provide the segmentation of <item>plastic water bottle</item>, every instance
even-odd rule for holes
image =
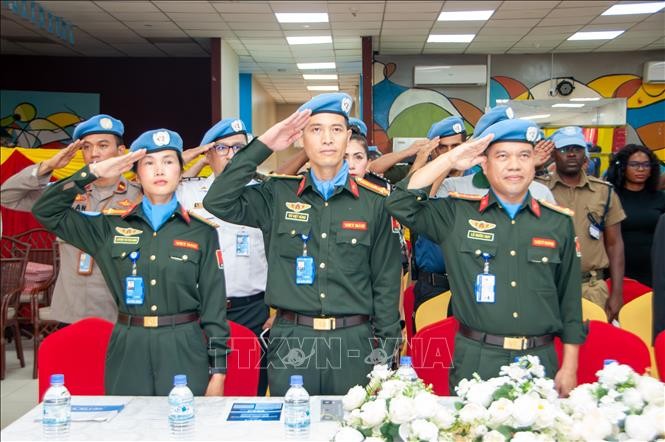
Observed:
[[[184,435],[190,434],[193,430],[195,417],[194,400],[194,395],[187,385],[187,375],[174,375],[174,387],[169,394],[168,398],[170,411],[168,416],[170,431],[173,436]]]
[[[414,381],[418,379],[418,375],[412,366],[412,361],[410,356],[401,356],[400,361],[400,365],[396,373],[397,377],[405,381]]]
[[[310,398],[308,393],[303,386],[303,380],[301,375],[292,375],[290,379],[290,387],[285,396],[284,401],[284,421],[287,439],[295,439],[305,437],[309,434],[310,426]]]
[[[53,374],[50,378],[50,386],[44,395],[43,400],[43,406],[42,423],[44,436],[48,439],[57,439],[68,435],[71,422],[71,396],[64,384],[64,374]]]

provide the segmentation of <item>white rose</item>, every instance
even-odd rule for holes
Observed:
[[[389,417],[392,422],[396,424],[406,423],[412,420],[416,417],[414,400],[403,396],[397,396],[390,401],[389,410]]]
[[[641,392],[636,388],[628,388],[622,392],[621,397],[621,401],[631,410],[639,411],[644,407],[644,403]]]
[[[389,399],[401,393],[403,389],[404,389],[406,385],[403,381],[395,379],[390,380],[386,381],[381,385],[381,389],[378,393],[379,398]]]
[[[659,429],[657,423],[649,419],[649,416],[641,415],[630,415],[626,417],[624,430],[630,438],[638,440],[647,441],[653,440],[659,433]]]
[[[475,439],[482,438],[482,436],[488,432],[489,430],[486,425],[479,424],[481,425],[476,425],[471,427],[469,433],[469,437],[475,440]]]
[[[598,377],[599,382],[607,388],[611,389],[620,384],[624,384],[630,381],[636,381],[637,377],[631,367],[623,364],[611,363],[596,373]]]
[[[345,411],[350,411],[361,406],[367,398],[367,394],[365,388],[357,385],[350,389],[346,395],[342,399],[342,403]]]
[[[385,439],[382,437],[377,437],[371,436],[373,437],[368,437],[364,439],[364,442],[385,442]]]
[[[411,422],[411,434],[416,437],[421,441],[437,441],[439,431],[436,425],[430,422],[423,419],[416,419]]]
[[[614,425],[618,425],[622,421],[625,419],[628,408],[623,404],[619,402],[614,402],[614,403],[603,405],[599,407],[599,408],[608,421]]]
[[[603,440],[612,434],[613,426],[599,409],[596,409],[584,414],[582,418],[574,423],[572,431],[573,435],[572,439],[582,439],[588,441],[594,441]]]
[[[534,429],[546,429],[552,427],[554,423],[555,415],[555,405],[554,405],[546,400],[538,398],[539,399],[535,399],[535,414]]]
[[[515,380],[521,380],[527,377],[528,373],[528,370],[522,367],[515,363],[506,366],[502,366],[500,370],[500,374],[508,377]]]
[[[515,432],[511,440],[513,442],[533,442],[533,441],[538,439],[538,438],[537,434],[532,432],[526,431],[523,431],[519,432]]]
[[[513,419],[515,428],[524,428],[529,427],[534,424],[536,417],[536,402],[534,398],[528,395],[518,397],[514,402]]]
[[[426,391],[422,391],[417,394],[414,399],[415,405],[415,409],[417,417],[422,418],[429,418],[433,416],[436,412],[439,405],[437,397],[430,393]]]
[[[637,388],[646,402],[650,404],[663,406],[665,402],[665,384],[650,376],[645,375],[639,377],[637,383]]]
[[[360,419],[361,418],[364,427],[369,427],[369,428],[377,426],[383,422],[387,414],[386,404],[385,400],[381,399],[377,399],[366,403],[361,407]]]
[[[505,442],[506,440],[505,436],[501,433],[499,431],[493,430],[484,435],[482,441],[485,442]]]
[[[362,421],[360,417],[360,409],[358,408],[353,410],[347,415],[344,418],[346,425],[354,427],[359,427],[362,425]]]
[[[368,376],[368,377],[381,379],[382,380],[388,379],[393,373],[393,371],[389,369],[387,365],[383,364],[377,364],[379,365],[375,365],[372,371]]]
[[[584,413],[596,409],[596,400],[592,392],[592,388],[591,384],[583,384],[573,389],[565,403],[573,411],[577,413]]]
[[[432,418],[432,421],[441,429],[446,430],[450,428],[455,422],[455,417],[453,413],[449,410],[444,407],[438,406],[435,414]]]
[[[513,402],[506,398],[500,398],[492,403],[488,409],[489,413],[489,425],[494,428],[506,423],[511,417],[513,413],[514,407]]]
[[[548,400],[551,402],[555,401],[558,397],[558,394],[555,388],[555,384],[553,379],[547,378],[539,378],[534,381],[534,388],[543,398]]]
[[[487,409],[480,405],[476,403],[467,403],[459,412],[459,419],[464,423],[473,423],[476,421],[485,420],[489,417],[489,413]]]
[[[490,383],[486,382],[482,382],[471,386],[466,394],[466,398],[467,402],[474,403],[478,404],[484,407],[488,407],[491,403],[492,397],[497,388]]]
[[[469,388],[473,385],[477,383],[474,379],[470,380],[468,379],[462,379],[455,388],[457,395],[461,398],[465,398],[465,397],[468,392]]]
[[[647,405],[642,412],[642,416],[648,419],[652,422],[656,423],[660,423],[660,427],[658,431],[661,438],[665,436],[665,407],[652,405]]]
[[[334,441],[337,442],[362,442],[364,439],[364,435],[355,429],[350,427],[343,427],[335,434]]]

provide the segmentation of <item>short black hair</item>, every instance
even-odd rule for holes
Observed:
[[[607,172],[607,180],[614,185],[615,189],[622,189],[625,184],[625,174],[629,158],[635,153],[640,152],[646,154],[649,159],[651,173],[645,184],[645,189],[652,192],[658,190],[660,175],[660,162],[652,150],[644,146],[636,144],[628,144],[616,153],[612,155]]]

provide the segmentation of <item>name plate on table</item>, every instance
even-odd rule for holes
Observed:
[[[241,403],[237,402],[233,404],[226,421],[279,421],[281,416],[281,412],[283,404],[281,402]]]

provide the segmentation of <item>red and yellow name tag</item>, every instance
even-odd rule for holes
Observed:
[[[533,239],[532,237],[531,245],[535,247],[542,247],[555,249],[557,247],[557,243],[556,240],[547,238],[534,237]]]
[[[177,247],[190,249],[195,250],[199,250],[199,244],[195,242],[175,239],[173,242],[173,246]]]
[[[349,230],[367,231],[367,222],[361,221],[342,221],[342,229]]]
[[[219,269],[223,269],[224,267],[222,251],[219,249],[218,248],[215,252],[218,266]]]

